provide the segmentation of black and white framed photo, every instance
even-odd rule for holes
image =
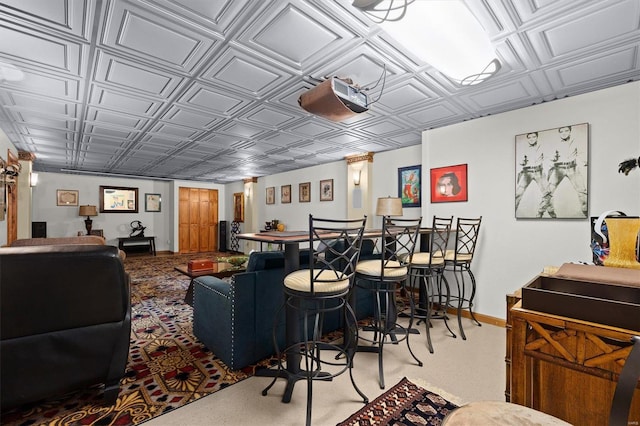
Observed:
[[[566,125],[546,130],[532,131],[515,136],[515,216],[519,219],[586,219],[588,215],[589,130],[588,123]]]

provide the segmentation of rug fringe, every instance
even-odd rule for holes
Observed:
[[[466,405],[467,401],[465,401],[461,398],[450,393],[440,387],[436,386],[431,383],[419,378],[408,378],[409,381],[418,386],[431,392],[439,395],[458,406]]]

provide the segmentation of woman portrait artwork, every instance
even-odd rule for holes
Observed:
[[[467,201],[467,164],[431,169],[431,203],[442,202]]]

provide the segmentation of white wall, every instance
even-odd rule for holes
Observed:
[[[145,236],[156,236],[156,250],[178,252],[178,229],[177,225],[178,209],[178,187],[189,187],[219,190],[219,221],[228,218],[225,185],[188,181],[168,181],[77,175],[58,173],[44,173],[40,172],[38,185],[33,190],[33,221],[47,221],[47,237],[75,236],[79,231],[86,233],[84,218],[78,215],[79,207],[56,206],[56,193],[57,189],[79,190],[79,205],[89,204],[99,206],[99,186],[138,187],[139,205],[138,213],[99,213],[93,220],[93,229],[103,229],[108,244],[117,245],[119,237],[127,237],[132,231],[130,223],[135,220],[140,220],[145,228]],[[145,193],[162,194],[161,212],[145,212]]]
[[[478,288],[476,311],[499,318],[505,318],[505,295],[524,285],[547,265],[560,265],[565,262],[580,261],[591,261],[589,220],[516,220],[514,195],[515,187],[515,135],[572,124],[589,123],[590,139],[589,214],[594,217],[607,210],[619,210],[636,215],[640,214],[640,170],[634,170],[628,177],[617,172],[618,164],[623,160],[640,156],[640,82],[635,82],[600,91],[555,101],[423,132],[422,170],[427,173],[430,168],[468,163],[468,202],[423,204],[423,217],[441,216],[470,217],[483,216],[478,249],[472,268],[477,278]]]
[[[47,237],[64,237],[77,235],[78,231],[86,233],[84,221],[85,217],[79,217],[79,207],[73,206],[56,206],[56,191],[60,189],[79,190],[79,205],[85,205],[89,204],[99,206],[99,189],[100,185],[138,188],[139,204],[137,213],[99,213],[93,220],[93,229],[103,229],[107,244],[118,245],[117,237],[127,237],[132,230],[129,224],[135,220],[140,220],[145,228],[145,236],[156,236],[156,250],[168,250],[167,241],[173,239],[168,231],[172,222],[171,205],[168,201],[170,182],[95,176],[87,176],[56,173],[46,173],[40,172],[38,185],[33,188],[33,221],[42,221],[47,223]],[[161,213],[145,212],[145,193],[158,193],[162,195]]]
[[[514,216],[515,166],[515,135],[569,124],[590,123],[590,215],[595,216],[608,209],[622,210],[629,214],[640,214],[640,170],[634,170],[628,177],[617,172],[618,162],[640,156],[640,83],[636,82],[604,90],[423,132],[422,145],[375,154],[372,169],[372,205],[380,197],[397,196],[397,168],[422,164],[423,192],[422,208],[405,209],[405,217],[423,216],[423,224],[429,225],[433,215],[453,215],[457,217],[483,216],[478,252],[472,268],[478,279],[477,312],[500,318],[505,318],[505,295],[522,286],[548,265],[559,265],[568,261],[587,261],[591,260],[589,220],[516,220]],[[77,208],[55,207],[55,189],[80,189],[80,204],[98,203],[98,186],[103,185],[139,187],[140,197],[146,192],[163,194],[163,213],[145,213],[143,201],[140,215],[104,213],[94,219],[94,227],[104,229],[108,239],[128,235],[131,220],[140,220],[148,227],[147,234],[158,236],[158,249],[176,251],[177,231],[175,224],[178,201],[175,195],[179,186],[219,188],[220,220],[232,220],[232,194],[243,190],[242,182],[218,185],[186,181],[173,183],[58,174],[41,173],[39,185],[34,190],[34,221],[48,221],[50,236],[74,235],[85,227],[83,219],[77,215]],[[326,217],[346,217],[348,177],[346,160],[260,178],[252,195],[258,214],[255,223],[260,229],[266,220],[279,219],[289,229],[306,229],[309,213]],[[429,204],[429,168],[468,163],[469,181],[469,202]],[[334,178],[334,201],[319,202],[319,180]],[[298,203],[298,183],[311,182],[311,203]],[[280,203],[280,185],[292,184],[292,203]],[[276,204],[265,205],[265,188],[276,186]],[[367,226],[380,227],[380,219],[374,216]],[[6,235],[6,227],[0,225],[0,238]],[[242,227],[242,233],[259,231]]]
[[[381,218],[375,215],[377,199],[381,197],[398,197],[398,168],[419,165],[422,163],[421,154],[422,148],[419,144],[411,147],[379,153],[374,155],[373,168],[373,179],[371,203],[372,221],[367,221],[372,228],[381,228],[382,224]],[[421,207],[413,207],[411,208],[403,208],[403,216],[407,218],[418,218],[421,214]],[[428,172],[423,165],[421,180],[423,188],[428,181]],[[422,190],[422,207],[429,201],[429,193]],[[423,226],[429,226],[430,222],[423,216]]]

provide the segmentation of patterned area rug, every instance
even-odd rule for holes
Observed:
[[[128,256],[124,266],[131,278],[132,304],[132,327],[129,359],[117,403],[113,406],[103,406],[102,401],[102,390],[100,386],[20,408],[2,414],[2,425],[135,425],[194,401],[204,396],[225,388],[253,375],[257,369],[275,365],[275,357],[237,371],[232,371],[194,337],[192,331],[192,308],[183,301],[190,279],[174,270],[174,266],[186,264],[190,259],[217,257],[221,253],[200,253],[195,255],[151,256]]]
[[[405,377],[392,388],[368,404],[344,421],[337,426],[400,425],[440,425],[447,414],[458,406],[439,395],[429,391],[411,382]]]

